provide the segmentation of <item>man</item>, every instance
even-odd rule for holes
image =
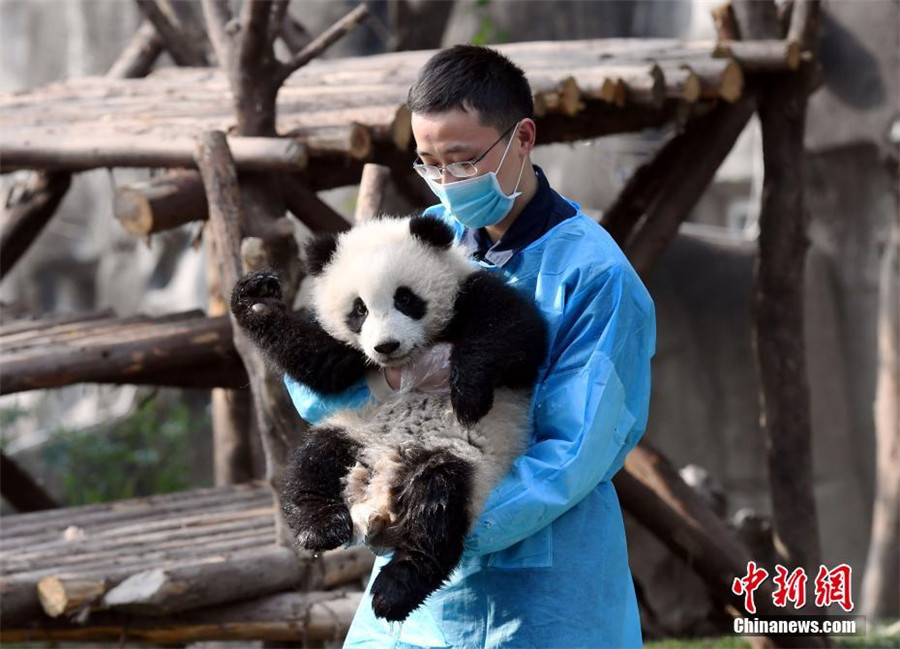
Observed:
[[[529,158],[536,140],[531,91],[521,70],[497,52],[483,47],[457,46],[436,54],[422,69],[408,99],[418,156],[414,167],[442,202],[426,211],[449,220],[476,259],[535,300],[549,324],[550,355],[540,374],[532,404],[533,429],[529,447],[494,491],[466,543],[466,552],[448,584],[434,594],[396,630],[373,616],[368,588],[345,641],[345,647],[632,647],[641,647],[640,620],[629,567],[622,515],[611,479],[645,430],[648,409],[650,359],[655,349],[655,318],[652,302],[639,278],[612,239],[575,204],[559,196]],[[302,416],[316,419],[336,405],[289,381],[292,396]],[[386,559],[378,558],[370,585]],[[395,388],[399,377],[389,375],[386,381]]]

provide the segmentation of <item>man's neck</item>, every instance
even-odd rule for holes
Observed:
[[[522,178],[520,186],[521,195],[516,198],[509,214],[500,222],[494,225],[485,227],[485,230],[492,243],[496,243],[509,229],[521,213],[537,192],[538,182],[531,161],[527,160],[524,168],[522,172]]]

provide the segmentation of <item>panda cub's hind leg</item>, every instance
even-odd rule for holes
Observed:
[[[414,449],[407,452],[393,489],[395,507],[399,517],[396,524],[397,544],[391,561],[382,568],[371,589],[373,610],[377,616],[392,621],[402,621],[431,594],[442,585],[459,562],[463,551],[463,544],[471,523],[468,508],[472,487],[473,466],[446,450]]]
[[[352,532],[351,516],[342,496],[344,478],[355,462],[361,446],[340,427],[311,427],[299,445],[294,451],[286,468],[281,500],[285,517],[300,547],[312,551],[322,551],[336,548],[350,541]]]

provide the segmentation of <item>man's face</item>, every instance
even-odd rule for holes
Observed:
[[[412,115],[412,129],[420,159],[426,164],[445,166],[451,163],[474,160],[494,144],[503,132],[481,124],[476,113],[456,109],[445,112]],[[513,190],[526,154],[522,137],[529,128],[525,125],[531,120],[525,120],[510,136],[513,140],[502,166],[498,171],[499,165],[508,144],[506,140],[499,142],[477,164],[478,176],[496,170],[502,191],[508,193]],[[460,180],[445,170],[442,181],[445,185]]]

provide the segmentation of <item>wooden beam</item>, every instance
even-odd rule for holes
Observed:
[[[59,507],[59,503],[14,460],[5,453],[0,450],[0,491],[5,499],[20,512],[29,512],[40,511]]]
[[[659,188],[655,198],[651,200],[642,220],[625,242],[625,251],[638,273],[645,277],[654,263],[675,236],[680,225],[688,216],[737,140],[756,108],[756,98],[751,92],[733,105],[723,104],[710,113],[689,123],[684,136],[673,148],[672,155],[674,166],[667,168],[665,178],[649,182]]]
[[[303,180],[294,176],[284,175],[284,192],[285,200],[288,210],[313,232],[332,233],[342,232],[347,230],[352,226],[346,219],[321,200],[314,191],[310,190]]]
[[[144,21],[118,58],[110,69],[107,76],[114,78],[138,78],[146,76],[152,69],[157,60],[164,50],[163,41],[150,21]]]
[[[663,249],[681,221],[685,218],[727,154],[740,131],[749,119],[755,106],[755,98],[749,96],[741,99],[738,106],[721,105],[712,112],[688,122],[683,132],[671,138],[651,160],[636,169],[612,205],[604,213],[601,223],[627,252],[634,253],[636,247],[641,257],[638,263],[647,268]],[[650,214],[654,208],[654,217],[645,219],[645,223],[659,222],[661,212],[668,221],[669,226],[657,226],[661,237],[651,251],[648,238],[641,244],[631,238],[642,217]],[[673,203],[676,194],[682,194],[677,203]],[[647,230],[644,236],[649,236],[651,230]]]
[[[103,323],[88,323],[68,333],[47,333],[43,339],[31,337],[16,341],[10,337],[1,339],[3,374],[0,384],[0,395],[27,390],[55,387],[79,382],[157,384],[190,387],[209,387],[213,385],[236,387],[246,384],[246,378],[231,343],[231,326],[227,317],[207,318],[188,313],[130,323],[114,320]]]
[[[48,621],[38,626],[4,626],[0,631],[0,641],[5,643],[59,641],[137,641],[163,645],[170,645],[206,641],[241,641],[260,640],[283,641],[330,641],[344,636],[361,599],[362,593],[329,592],[285,593],[248,602],[216,606],[167,617],[125,617],[112,613],[94,613],[85,625],[61,619]]]
[[[28,181],[11,187],[4,204],[4,216],[0,238],[0,278],[4,277],[37,237],[52,217],[65,195],[71,183],[71,175],[64,172],[35,173]]]
[[[194,38],[190,38],[180,24],[178,17],[169,4],[163,0],[136,0],[138,6],[145,17],[154,27],[176,65],[184,66],[205,67],[211,63],[206,52],[203,41],[199,42]]]
[[[281,64],[278,75],[279,84],[298,69],[304,66],[320,55],[334,43],[352,30],[360,23],[369,17],[370,13],[366,5],[361,4],[347,14],[314,39],[305,47],[291,58],[288,62]]]
[[[43,136],[32,137],[21,133],[10,133],[0,140],[0,167],[4,172],[24,168],[79,170],[107,167],[194,167],[194,142],[186,138],[165,141],[153,136],[122,136],[50,138]],[[288,138],[262,137],[234,137],[230,142],[236,165],[243,170],[272,171],[295,171],[305,169],[307,162],[307,149],[302,142]]]

